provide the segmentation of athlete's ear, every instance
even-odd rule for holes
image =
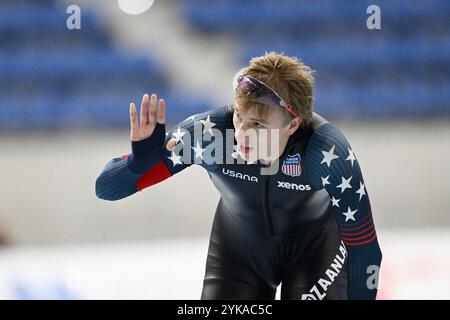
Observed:
[[[289,122],[288,133],[290,135],[291,135],[297,130],[300,125],[302,121],[302,120],[298,115],[297,117],[293,119]]]

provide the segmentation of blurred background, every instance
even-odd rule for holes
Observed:
[[[200,299],[212,219],[219,196],[203,170],[195,166],[162,183],[120,201],[108,202],[95,198],[95,178],[111,158],[130,152],[128,107],[130,102],[138,103],[145,92],[156,93],[167,101],[169,127],[195,113],[222,106],[233,102],[232,78],[251,58],[273,50],[298,57],[316,71],[315,111],[336,124],[350,141],[362,168],[383,253],[379,299],[450,299],[450,34],[450,2],[446,0],[348,1],[283,1],[127,0],[39,0],[0,0],[0,299]],[[381,11],[381,29],[370,30],[365,23],[371,14],[366,12],[369,5],[378,5]],[[67,28],[76,13],[79,7],[80,29]],[[205,202],[194,201],[200,194]]]

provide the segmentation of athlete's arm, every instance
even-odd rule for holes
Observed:
[[[309,142],[306,153],[306,171],[311,184],[316,189],[325,188],[330,196],[333,208],[335,212],[342,240],[346,246],[348,254],[348,299],[376,299],[377,289],[373,284],[377,282],[378,272],[382,257],[381,251],[379,247],[371,210],[371,206],[359,164],[348,141],[339,129],[329,122],[316,129]]]
[[[130,136],[132,152],[112,159],[106,165],[96,180],[95,188],[97,197],[106,200],[118,200],[129,196],[150,186],[158,183],[168,178],[189,166],[190,164],[177,163],[176,167],[174,167],[171,158],[171,151],[177,141],[172,138],[173,129],[166,136],[165,129],[165,106],[164,101],[159,101],[157,109],[156,106],[156,96],[152,95],[150,103],[148,95],[144,95],[141,106],[140,119],[138,119],[135,104],[130,104],[130,115],[131,131]],[[189,122],[185,120],[176,126],[190,131],[190,126]]]

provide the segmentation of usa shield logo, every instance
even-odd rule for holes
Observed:
[[[294,155],[289,155],[284,159],[281,170],[284,174],[295,177],[301,175],[301,158],[299,153],[298,153]]]

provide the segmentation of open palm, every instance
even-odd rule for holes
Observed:
[[[156,94],[152,94],[150,98],[148,94],[144,94],[142,99],[139,120],[138,118],[136,105],[132,102],[129,109],[130,113],[130,126],[131,124],[130,140],[134,142],[143,140],[151,136],[155,129],[157,123],[161,124],[165,124],[166,117],[165,112],[165,102],[162,98],[158,100]],[[172,150],[176,143],[176,139],[170,139],[167,144],[166,147],[169,151]]]

